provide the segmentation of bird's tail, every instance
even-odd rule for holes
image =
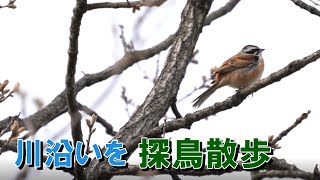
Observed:
[[[193,106],[194,108],[198,108],[202,105],[204,101],[208,99],[211,94],[212,94],[219,88],[221,87],[220,82],[222,79],[221,75],[218,73],[213,72],[212,78],[213,80],[211,84],[212,84],[210,88],[208,89],[194,100],[193,102],[194,102]]]
[[[217,85],[214,83],[212,86],[199,96],[192,102],[194,102],[193,107],[195,108],[199,108],[203,103],[203,102],[209,98],[209,96],[217,90]]]

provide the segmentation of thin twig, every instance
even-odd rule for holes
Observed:
[[[96,130],[96,128],[93,128],[94,125],[97,119],[97,117],[94,113],[91,117],[91,119],[86,119],[86,123],[89,129],[89,132],[87,141],[87,145],[86,152],[84,152],[88,155],[90,153],[91,153],[90,147],[90,143],[92,135]]]
[[[319,6],[320,6],[320,4],[315,2],[316,1],[310,0],[308,0],[314,4],[314,5]]]
[[[173,112],[176,117],[176,119],[182,118],[182,116],[178,110],[177,106],[176,105],[176,98],[175,100],[171,105],[172,112]]]
[[[127,42],[124,35],[124,27],[123,25],[119,25],[119,27],[121,31],[120,35],[119,37],[123,46],[124,52],[125,55],[127,52],[132,52],[134,49],[133,43],[129,43],[131,44],[127,43]]]
[[[211,79],[206,77],[207,76],[202,76],[202,80],[203,80],[201,85],[197,87],[193,87],[195,88],[189,93],[184,96],[177,101],[178,103],[184,100],[190,96],[195,92],[201,89],[205,88],[209,88],[210,86],[206,84],[207,82],[211,81]]]
[[[106,129],[106,133],[112,136],[114,136],[117,132],[113,130],[113,126],[109,123],[97,113],[88,107],[79,103],[78,102],[79,109],[84,112],[86,113],[86,114],[91,116],[95,114],[97,117],[97,122],[98,122]]]
[[[168,119],[164,119],[164,124],[163,129],[162,138],[165,138],[165,133],[166,131],[165,129],[166,125],[165,127],[167,120]]]
[[[302,114],[299,118],[297,118],[293,125],[292,125],[285,130],[280,133],[277,137],[271,140],[270,145],[270,146],[274,146],[284,137],[292,130],[303,121],[303,120],[308,118],[308,116],[311,112],[309,109],[307,112]]]
[[[214,11],[208,15],[205,21],[204,25],[208,25],[216,19],[221,17],[222,16],[223,16],[232,11],[235,6],[241,1],[239,0],[231,0],[229,1],[222,7],[215,11]]]
[[[159,75],[160,69],[159,65],[160,63],[160,53],[159,53],[157,58],[156,65],[155,75],[153,81],[154,85],[155,84]]]
[[[122,98],[125,103],[126,107],[125,109],[127,113],[128,117],[131,117],[129,110],[129,105],[134,106],[132,107],[138,108],[138,106],[134,103],[132,99],[128,98],[126,94],[126,88],[124,87],[122,87],[121,96],[121,100]]]

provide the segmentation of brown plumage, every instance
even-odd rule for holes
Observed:
[[[260,49],[259,47],[252,45],[247,45],[237,54],[233,56],[227,60],[218,68],[213,72],[212,77],[213,81],[211,87],[208,89],[193,101],[194,102],[193,107],[200,107],[205,100],[218,89],[224,86],[228,85],[235,88],[241,89],[246,87],[252,84],[261,78],[264,68],[264,63],[261,52],[265,49]]]

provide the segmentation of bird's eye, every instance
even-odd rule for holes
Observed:
[[[256,56],[259,52],[259,49],[252,49],[248,52],[251,54],[255,54]]]

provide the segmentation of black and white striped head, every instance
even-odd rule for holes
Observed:
[[[253,45],[246,45],[241,51],[242,53],[249,54],[257,55],[257,56],[261,55],[261,52],[265,50],[263,49],[261,49],[257,46]]]

